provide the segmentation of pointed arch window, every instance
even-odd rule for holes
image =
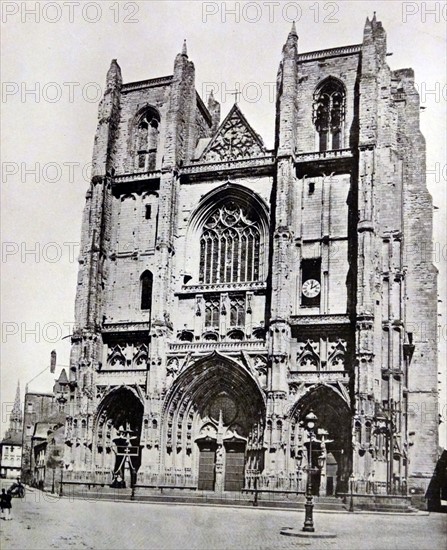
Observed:
[[[140,280],[141,294],[141,310],[151,310],[152,302],[153,277],[151,271],[145,271],[141,276]]]
[[[260,260],[261,232],[259,220],[255,211],[244,208],[233,201],[231,201],[214,210],[205,222],[200,241],[200,282],[206,284],[246,282],[258,281],[260,277]]]
[[[155,170],[156,166],[156,157],[158,144],[159,134],[160,117],[156,110],[148,107],[139,119],[136,130],[136,153],[137,157],[136,162],[136,169],[147,171]]]
[[[319,151],[322,152],[329,150],[334,150],[343,148],[343,130],[345,114],[345,102],[346,96],[343,84],[338,80],[334,78],[329,78],[321,85],[317,89],[314,95],[314,122],[319,138]]]

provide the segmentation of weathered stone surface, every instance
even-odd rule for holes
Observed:
[[[320,468],[322,491],[347,491],[351,473],[356,492],[392,492],[427,486],[437,457],[436,330],[436,273],[426,252],[432,238],[432,203],[425,184],[425,145],[419,129],[419,102],[411,69],[391,71],[386,62],[385,32],[376,18],[366,23],[363,44],[300,55],[295,30],[288,35],[278,73],[275,149],[273,159],[236,105],[219,127],[220,105],[210,96],[207,109],[195,91],[195,70],[184,51],[176,57],[172,76],[123,85],[117,62],[112,62],[101,107],[93,157],[94,170],[84,215],[70,375],[71,387],[67,426],[86,418],[87,437],[82,452],[74,445],[66,447],[67,476],[110,481],[113,471],[137,470],[138,483],[205,487],[203,445],[213,454],[219,487],[230,489],[231,452],[245,452],[237,484],[282,489],[304,487],[308,436],[301,422],[312,408],[319,419],[312,464]],[[113,454],[122,438],[131,435],[139,456],[124,470]],[[143,275],[151,272],[151,305],[142,309]]]

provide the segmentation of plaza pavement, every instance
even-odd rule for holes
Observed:
[[[13,498],[13,521],[0,521],[1,533],[0,550],[95,549],[130,549],[197,550],[228,549],[249,550],[292,549],[306,546],[311,549],[356,550],[441,550],[446,547],[447,514],[392,514],[315,512],[315,530],[333,531],[338,538],[323,540],[304,540],[281,535],[280,530],[285,527],[301,527],[304,519],[304,511],[272,509],[202,506],[196,505],[74,500],[67,497],[61,498],[28,487],[25,499]]]

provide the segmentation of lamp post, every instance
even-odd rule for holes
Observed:
[[[60,478],[59,495],[60,497],[63,496],[63,475],[64,467],[62,463],[61,465]]]
[[[303,529],[304,532],[314,532],[315,530],[313,522],[313,510],[314,506],[312,490],[312,443],[314,436],[314,430],[316,425],[317,417],[311,410],[306,416],[304,420],[304,424],[309,436],[308,459],[308,472],[306,488],[305,518]]]
[[[355,477],[353,472],[350,476],[349,480],[350,482],[350,499],[349,512],[354,512],[353,492],[354,488],[354,485]]]

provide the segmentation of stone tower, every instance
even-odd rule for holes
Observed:
[[[432,238],[432,203],[425,184],[425,143],[419,129],[419,101],[411,68],[392,71],[386,63],[386,34],[376,17],[366,21],[362,44],[300,54],[295,25],[286,39],[277,76],[275,148],[268,150],[236,103],[221,123],[219,103],[211,95],[206,107],[195,90],[195,71],[185,45],[175,59],[173,75],[124,84],[116,59],[108,71],[94,146],[92,180],[86,196],[69,379],[70,394],[66,431],[65,465],[68,477],[115,484],[119,476],[132,485],[164,485],[214,491],[236,491],[256,484],[278,490],[303,489],[309,460],[314,470],[313,488],[321,494],[346,492],[352,475],[358,492],[394,493],[428,485],[437,457],[436,328],[436,271],[418,246]],[[303,420],[311,410],[318,417],[311,452]]]

